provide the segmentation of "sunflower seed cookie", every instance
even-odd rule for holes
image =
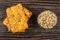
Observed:
[[[41,15],[40,13],[37,19],[38,24],[43,28],[50,28],[50,29],[54,27],[56,25],[57,21],[57,17],[54,13],[54,12],[47,10],[43,12],[41,12]]]

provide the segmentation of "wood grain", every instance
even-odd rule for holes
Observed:
[[[60,1],[58,0],[48,0],[50,1],[46,0],[7,0],[3,1],[5,0],[0,0],[0,39],[3,40],[59,40],[60,38]],[[28,8],[29,10],[33,12],[33,14],[28,23],[29,25],[29,29],[27,29],[25,33],[20,33],[12,34],[10,31],[9,33],[5,25],[2,24],[4,23],[2,23],[4,19],[6,16],[6,8],[11,6],[14,5],[19,4],[17,3],[22,3],[24,7]],[[39,26],[37,22],[37,18],[38,14],[42,12],[43,11],[45,10],[50,10],[54,12],[55,12],[56,16],[57,14],[58,21],[56,26],[52,29],[44,29],[40,27]]]

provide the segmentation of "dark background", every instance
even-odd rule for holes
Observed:
[[[0,0],[0,40],[59,40],[60,38],[60,1],[58,0]],[[16,33],[14,34],[10,32],[8,32],[7,28],[4,24],[3,26],[3,23],[2,23],[6,16],[6,8],[11,6],[14,5],[19,4],[17,3],[22,3],[24,7],[25,7],[33,13],[33,14],[29,21],[28,20],[29,27],[26,31],[25,33]],[[57,16],[58,20],[56,26],[55,24],[54,28],[50,29],[44,29],[39,26],[37,22],[37,18],[38,14],[42,12],[43,11],[45,10],[50,10],[54,12]]]

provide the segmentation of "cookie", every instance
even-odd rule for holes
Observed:
[[[9,31],[13,33],[20,32],[25,32],[25,31],[28,27],[28,23],[27,23],[32,14],[32,12],[31,12],[26,8],[21,5],[23,4],[19,4],[12,6],[6,9],[7,16],[3,22],[3,24],[7,26],[8,30]]]
[[[47,10],[43,12],[40,12],[42,13],[38,15],[37,21],[39,25],[43,28],[50,28],[50,29],[54,27],[57,23],[57,17],[54,12]]]

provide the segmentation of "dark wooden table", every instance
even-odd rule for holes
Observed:
[[[58,0],[0,0],[0,40],[59,40],[60,38],[60,1]],[[9,33],[5,25],[2,24],[4,23],[2,23],[4,19],[6,16],[6,8],[11,6],[14,5],[19,4],[17,3],[22,3],[24,7],[28,8],[33,14],[28,23],[29,24],[29,28],[27,29],[25,33],[18,33],[12,34],[10,31]],[[37,17],[40,12],[44,11],[45,10],[50,10],[54,12],[56,13],[54,14],[56,14],[58,19],[57,23],[54,27],[53,29],[44,29],[40,27],[39,26],[37,22]]]

